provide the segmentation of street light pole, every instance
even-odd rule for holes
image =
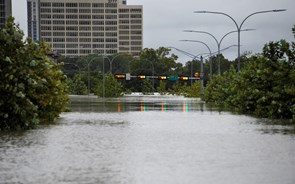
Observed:
[[[247,19],[254,15],[258,14],[274,12],[279,12],[286,11],[286,9],[277,9],[273,10],[261,11],[255,12],[249,15],[245,18],[243,20],[241,24],[239,26],[235,19],[231,16],[225,13],[221,12],[205,11],[194,11],[194,13],[205,13],[218,14],[226,16],[232,20],[236,26],[238,34],[238,70],[240,70],[240,33],[243,25]]]
[[[182,41],[191,42],[195,42],[200,43],[207,47],[207,48],[209,51],[210,56],[209,54],[210,57],[209,59],[210,65],[210,76],[212,79],[212,53],[210,47],[205,43],[201,41],[195,40],[179,40]]]
[[[231,31],[227,33],[218,41],[216,37],[212,34],[208,32],[204,31],[187,30],[185,30],[183,31],[186,32],[190,32],[199,33],[203,33],[211,36],[215,41],[217,43],[218,53],[217,57],[218,61],[218,74],[221,74],[220,57],[221,51],[220,48],[221,50],[221,44],[224,38],[230,34],[237,32],[239,31]],[[245,30],[240,30],[243,31],[251,31],[255,29],[243,29]]]

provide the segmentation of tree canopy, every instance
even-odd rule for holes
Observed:
[[[66,79],[65,75],[60,70],[60,65],[56,64],[47,57],[49,50],[48,46],[42,42],[38,43],[31,40],[23,41],[23,33],[14,22],[14,18],[9,17],[5,27],[0,30],[0,86],[0,130],[10,130],[27,129],[36,127],[39,123],[50,122],[54,121],[63,110],[68,100],[67,94]]]

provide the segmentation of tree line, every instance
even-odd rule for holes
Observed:
[[[275,42],[270,42],[265,45],[261,54],[254,55],[247,59],[241,70],[237,72],[232,66],[229,71],[222,73],[224,74],[216,76],[211,80],[210,80],[205,90],[204,100],[207,102],[214,102],[212,103],[228,107],[239,112],[256,115],[260,117],[284,119],[292,119],[295,123],[295,42],[289,43],[284,40],[282,40]],[[294,36],[295,38],[295,25],[293,29]]]
[[[117,97],[125,93],[138,92],[149,94],[156,92],[163,94],[172,94],[196,97],[200,96],[200,81],[177,81],[145,79],[119,80],[114,78],[114,73],[130,73],[134,75],[165,76],[191,76],[191,68],[194,72],[200,72],[201,60],[192,60],[183,64],[177,61],[178,57],[168,48],[161,47],[157,49],[146,48],[141,51],[138,57],[120,53],[106,56],[92,55],[74,58],[60,56],[49,59],[50,48],[43,42],[35,42],[30,39],[23,40],[24,35],[19,26],[14,23],[14,19],[10,16],[5,27],[0,30],[0,110],[0,130],[20,130],[34,128],[39,124],[52,122],[65,110],[68,99],[68,94],[87,94],[92,93],[98,96]],[[244,113],[250,113],[262,117],[295,119],[295,42],[289,43],[284,40],[270,42],[264,46],[261,54],[241,56],[241,70],[236,72],[237,60],[229,61],[221,55],[212,57],[213,64],[211,66],[208,58],[204,62],[204,82],[206,86],[203,100],[231,108]],[[221,62],[221,75],[217,74],[217,56]],[[295,25],[292,30],[295,37]],[[213,76],[209,75],[212,69]]]

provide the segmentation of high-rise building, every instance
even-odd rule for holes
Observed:
[[[12,11],[11,0],[0,0],[0,28],[5,26],[6,21],[7,17],[12,15]]]
[[[35,40],[42,40],[49,43],[53,51],[66,56],[75,56],[86,55],[94,53],[101,54],[109,54],[121,52],[136,55],[142,50],[143,22],[143,9],[142,5],[127,5],[127,0],[27,0],[28,10],[28,35]]]

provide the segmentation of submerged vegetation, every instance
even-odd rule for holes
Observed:
[[[263,117],[278,119],[292,119],[295,123],[295,42],[289,43],[284,40],[276,42],[270,42],[263,47],[263,54],[250,57],[245,63],[243,68],[238,72],[232,67],[230,71],[214,77],[208,84],[205,90],[204,99],[207,102],[213,102],[217,104],[226,106],[243,113],[248,113]]]
[[[40,123],[53,122],[64,109],[68,99],[68,94],[82,95],[94,94],[100,97],[121,97],[124,93],[139,92],[146,94],[152,94],[157,91],[162,95],[166,94],[181,95],[189,97],[200,97],[200,81],[177,80],[178,76],[185,76],[186,79],[194,73],[200,71],[201,61],[195,59],[184,64],[177,62],[178,57],[170,53],[171,49],[162,47],[155,49],[143,49],[138,57],[133,57],[129,55],[120,53],[106,56],[91,55],[75,58],[70,58],[58,56],[54,62],[48,56],[50,49],[44,42],[34,42],[29,38],[23,42],[24,34],[14,22],[14,18],[9,18],[5,28],[0,30],[0,96],[0,130],[14,130],[35,128]],[[219,55],[221,66],[221,75],[211,76],[210,72],[217,73],[217,56],[212,56],[212,65],[209,58],[204,61],[204,82],[206,86],[202,98],[207,102],[211,102],[215,104],[225,106],[240,112],[254,114],[261,117],[295,120],[295,42],[290,43],[283,40],[276,42],[270,42],[264,46],[262,53],[248,57],[245,55],[241,57],[241,71],[236,71],[237,60],[230,61]],[[113,78],[116,73],[126,74],[131,73],[133,77],[139,75],[152,76],[152,78],[138,78],[129,80]],[[157,80],[154,76],[171,76],[171,80]],[[295,37],[295,25],[293,31]]]
[[[60,64],[56,64],[50,60],[47,56],[49,49],[46,44],[42,42],[38,43],[28,39],[25,43],[23,40],[23,33],[18,26],[14,24],[14,20],[11,16],[7,22],[6,27],[0,30],[0,80],[0,130],[20,130],[34,128],[40,123],[44,123],[53,122],[64,109],[64,107],[68,100],[66,81],[66,76],[62,73]]]

